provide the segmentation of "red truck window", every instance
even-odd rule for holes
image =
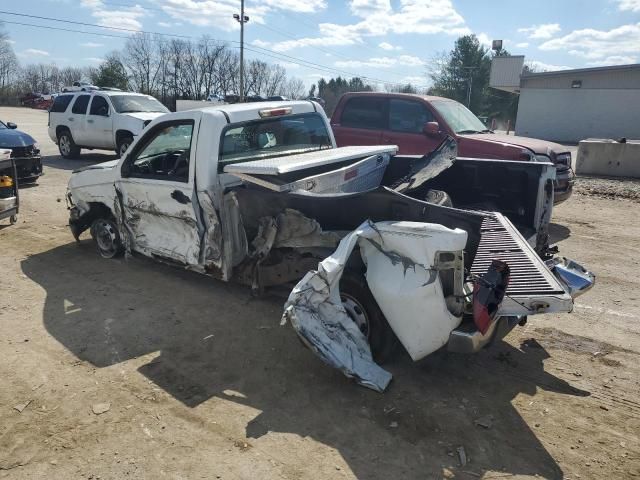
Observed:
[[[389,107],[389,126],[390,130],[394,131],[412,133],[422,133],[425,124],[434,120],[432,113],[428,110],[426,106],[418,102],[399,99],[391,99]]]
[[[386,116],[385,107],[386,99],[382,98],[366,97],[362,97],[356,97],[349,99],[346,103],[341,116],[340,125],[346,127],[370,129],[386,129]]]

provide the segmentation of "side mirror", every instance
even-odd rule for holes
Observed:
[[[429,136],[439,136],[440,134],[440,127],[438,122],[432,121],[433,122],[428,122],[424,125],[423,130],[424,133]]]
[[[17,124],[16,124],[12,122],[7,122],[6,124],[7,128],[11,129],[15,129],[17,128]]]

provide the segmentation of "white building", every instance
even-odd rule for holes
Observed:
[[[515,133],[519,135],[563,142],[577,142],[586,138],[618,138],[640,139],[640,64],[579,69],[537,73],[522,72],[524,57],[495,57],[492,63],[490,86],[500,89],[520,94]]]

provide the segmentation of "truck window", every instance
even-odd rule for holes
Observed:
[[[61,113],[65,112],[68,106],[73,98],[73,95],[58,95],[55,99],[51,107],[50,112],[55,113]]]
[[[385,98],[380,98],[363,96],[349,99],[346,103],[342,113],[340,122],[341,126],[356,128],[371,129],[386,129]]]
[[[393,131],[411,133],[422,133],[424,126],[427,122],[434,121],[432,113],[428,110],[426,106],[419,102],[399,99],[391,99],[389,105],[389,128]]]
[[[223,130],[220,143],[219,162],[221,172],[224,165],[270,157],[276,157],[333,147],[325,123],[320,115],[313,113],[303,114],[282,116],[230,125]]]
[[[91,105],[89,113],[90,115],[103,116],[109,116],[109,106],[105,98],[101,96],[94,96]]]
[[[72,113],[77,114],[85,114],[86,112],[90,97],[89,95],[81,95],[76,98],[72,108]]]
[[[156,126],[147,136],[147,140],[142,142],[142,146],[135,150],[125,163],[123,171],[127,172],[126,176],[131,177],[173,181],[188,182],[190,152],[194,123],[190,120],[169,122]]]

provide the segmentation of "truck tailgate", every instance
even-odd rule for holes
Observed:
[[[573,302],[571,297],[563,288],[554,275],[508,219],[499,213],[492,213],[483,221],[481,229],[481,240],[471,268],[472,275],[482,276],[487,271],[492,259],[499,259],[507,263],[510,268],[510,279],[505,297],[499,309],[498,315],[504,316],[515,315],[530,315],[538,313],[571,312],[573,308]]]

